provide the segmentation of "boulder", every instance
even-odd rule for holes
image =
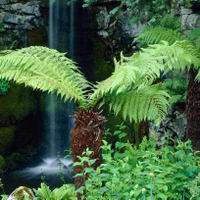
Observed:
[[[187,131],[187,123],[186,114],[185,112],[181,113],[177,111],[173,111],[170,107],[168,110],[168,114],[164,120],[163,120],[159,126],[155,126],[155,124],[154,123],[150,123],[150,127],[149,129],[150,135],[154,134],[157,136],[156,139],[157,143],[161,145],[163,144],[162,141],[166,139],[168,136],[176,140],[180,140],[184,141],[186,139]]]
[[[24,200],[24,197],[27,196],[28,196],[30,200],[36,200],[36,199],[31,189],[28,188],[23,186],[20,186],[20,187],[14,190],[9,196],[7,200]]]
[[[106,17],[108,16],[107,8],[103,6],[98,6],[96,12],[97,12],[96,17],[97,22],[98,26],[98,29],[107,29],[110,21],[110,18]]]

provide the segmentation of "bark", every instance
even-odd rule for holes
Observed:
[[[95,170],[102,162],[102,152],[100,147],[102,144],[103,137],[104,133],[104,124],[106,120],[104,116],[100,115],[101,114],[97,112],[87,111],[80,111],[74,115],[76,119],[74,128],[72,129],[70,133],[71,139],[71,151],[72,149],[73,162],[80,162],[80,160],[76,157],[78,156],[82,156],[82,153],[88,148],[90,149],[89,150],[95,152],[89,157],[92,159],[97,159],[97,161],[92,166]],[[84,179],[81,177],[75,177],[75,188],[77,189],[84,185]],[[74,169],[74,175],[79,174],[77,173],[82,173],[82,167],[80,166],[75,166]],[[82,199],[80,194],[78,194],[78,195],[78,200]],[[87,167],[87,163],[85,163],[83,167]]]
[[[134,123],[133,127],[134,137],[134,144],[135,144],[138,149],[139,147],[139,145],[142,141],[144,136],[147,136],[147,139],[149,139],[149,122],[147,121],[140,121],[142,122]]]
[[[190,72],[191,76],[191,79],[188,86],[187,91],[186,106],[187,124],[187,138],[191,140],[193,149],[196,150],[200,150],[200,83],[195,82],[194,79],[196,75],[196,73],[195,72],[191,70]]]

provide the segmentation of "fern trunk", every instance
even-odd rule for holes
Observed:
[[[134,144],[135,144],[138,149],[139,147],[139,145],[142,141],[144,136],[147,136],[147,139],[149,139],[149,125],[148,121],[143,121],[135,123],[134,123],[133,127],[134,137]]]
[[[200,150],[200,83],[194,81],[196,74],[197,73],[192,70],[190,70],[191,78],[187,90],[186,106],[187,124],[187,138],[191,140],[193,149],[196,150]]]
[[[82,153],[88,148],[90,149],[89,150],[95,152],[91,154],[90,158],[93,159],[97,159],[95,163],[91,166],[95,169],[102,163],[102,151],[100,147],[102,144],[103,137],[104,133],[104,124],[106,120],[104,116],[100,115],[100,113],[96,112],[88,111],[90,112],[84,111],[83,110],[75,114],[76,119],[74,128],[72,129],[70,133],[71,139],[71,147],[73,159],[73,162],[80,162],[80,160],[76,157],[78,156],[82,156]],[[82,177],[78,176],[79,177],[75,177],[75,188],[77,189],[84,185],[84,180]],[[74,175],[79,174],[77,173],[82,173],[82,167],[80,166],[76,166],[72,169],[74,169]],[[80,200],[82,195],[78,194],[78,195],[78,200]],[[83,167],[88,167],[86,162]]]

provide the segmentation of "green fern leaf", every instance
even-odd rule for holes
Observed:
[[[115,94],[117,93],[108,94],[106,98],[104,99],[104,103],[108,101],[110,102],[110,109],[114,110],[115,114],[121,113],[125,121],[128,117],[130,121],[134,121],[136,122],[144,120],[155,120],[156,125],[157,123],[158,125],[165,116],[167,111],[168,100],[169,96],[165,91],[161,89],[161,84],[156,84],[158,85],[146,86],[137,90],[134,89],[129,91],[125,93]]]
[[[35,89],[39,89],[43,91],[47,91],[52,93],[57,92],[57,95],[61,95],[65,102],[69,99],[72,100],[72,99],[79,103],[80,106],[86,108],[88,103],[84,94],[85,89],[90,87],[88,83],[80,72],[77,66],[70,60],[66,58],[64,53],[60,53],[56,50],[51,49],[44,47],[28,47],[20,50],[12,51],[4,51],[0,53],[0,77],[4,77],[10,79],[12,79],[18,83],[25,83],[25,85],[30,86]]]

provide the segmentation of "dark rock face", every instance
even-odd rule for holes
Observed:
[[[181,8],[181,23],[184,35],[185,34],[186,34],[190,32],[192,30],[196,28],[200,28],[200,15],[197,11],[196,13],[195,5],[194,7],[190,9],[186,8]]]
[[[4,31],[0,31],[0,50],[6,49],[9,48],[13,41],[16,40],[19,42],[19,46],[24,47],[32,45],[30,39],[31,41],[30,33],[31,31],[40,30],[40,35],[39,33],[36,39],[37,41],[39,37],[43,37],[43,44],[47,43],[46,35],[45,30],[45,11],[44,13],[45,8],[41,6],[41,2],[39,1],[33,1],[25,3],[15,3],[18,1],[16,0],[9,1],[5,0],[1,0],[0,3],[0,22],[3,22]]]

